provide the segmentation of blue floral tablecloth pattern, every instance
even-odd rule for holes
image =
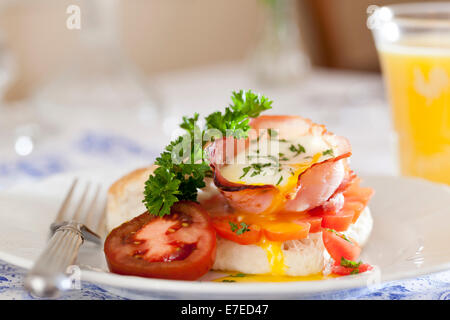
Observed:
[[[157,150],[151,150],[128,138],[106,133],[89,131],[81,134],[63,149],[57,153],[51,152],[41,152],[28,157],[5,161],[0,160],[0,190],[20,181],[31,181],[41,179],[56,174],[73,170],[83,169],[82,163],[102,163],[107,162],[112,163],[142,163],[146,160],[149,164],[158,153]],[[436,273],[418,278],[386,283],[375,290],[366,288],[337,291],[314,295],[308,298],[315,299],[436,299],[450,300],[450,271]],[[0,299],[36,299],[23,289],[23,280],[27,271],[0,260]],[[81,289],[69,291],[62,295],[59,299],[126,299],[126,296],[121,296],[111,292],[105,287],[82,281]]]

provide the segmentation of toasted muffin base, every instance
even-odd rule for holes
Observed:
[[[271,270],[266,251],[258,245],[241,245],[231,241],[218,237],[216,259],[212,270],[221,271],[232,271],[250,274],[270,274]],[[322,239],[322,232],[311,234],[307,239],[297,240],[293,240],[285,242],[282,247],[286,275],[293,276],[305,276],[321,272],[328,261],[329,257],[324,247]],[[356,223],[351,226],[344,234],[352,238],[362,246],[366,243],[372,230],[373,220],[369,208],[366,207]]]

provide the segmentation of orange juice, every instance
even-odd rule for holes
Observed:
[[[398,136],[400,168],[403,175],[416,176],[439,182],[450,184],[450,36],[443,36],[438,39],[411,39],[402,43],[378,48],[394,120],[394,126]]]

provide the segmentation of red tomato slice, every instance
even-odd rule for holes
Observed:
[[[212,224],[218,235],[228,240],[244,245],[255,244],[259,242],[261,238],[262,234],[261,229],[258,225],[251,224],[247,226],[248,230],[240,234],[237,234],[237,230],[233,231],[231,227],[230,222],[236,224],[240,229],[240,223],[233,217],[221,216],[223,217],[212,217]]]
[[[358,201],[362,203],[366,206],[368,202],[373,195],[374,194],[374,190],[370,188],[364,188],[359,185],[361,181],[358,177],[351,185],[350,185],[344,193],[344,196],[347,200],[352,201]]]
[[[306,238],[309,234],[310,224],[306,223],[298,222],[294,223],[290,222],[274,222],[264,226],[263,231],[264,235],[268,240],[282,242],[292,240],[297,240]]]
[[[292,222],[297,223],[297,222],[304,223],[308,223],[310,224],[309,233],[314,233],[322,231],[322,218],[323,217],[310,215],[310,216],[297,219],[296,219]]]
[[[343,231],[347,230],[350,225],[351,225],[353,221],[354,213],[352,210],[345,210],[345,204],[343,208],[337,212],[333,211],[329,211],[321,206],[308,211],[309,214],[313,217],[321,217],[321,227],[326,228],[333,229],[337,231]]]
[[[373,267],[371,265],[367,264],[362,264],[356,269],[357,268],[352,268],[346,267],[339,265],[335,265],[331,267],[331,271],[332,273],[345,276],[345,275],[356,274],[362,273],[373,269]],[[356,272],[354,271],[357,270]]]
[[[346,240],[340,235],[328,229],[324,229],[322,234],[323,240],[324,245],[326,249],[335,262],[340,262],[342,257],[348,260],[356,261],[360,255],[361,249],[358,244],[354,241],[350,239],[350,241]]]
[[[346,200],[345,204],[343,209],[353,213],[352,223],[355,223],[358,219],[361,214],[364,210],[366,206],[366,205],[359,201]]]
[[[114,273],[147,277],[184,280],[193,280],[197,279],[209,271],[214,263],[216,248],[216,237],[214,229],[211,224],[208,213],[198,204],[190,201],[180,201],[172,206],[171,215],[160,217],[145,213],[118,227],[109,234],[104,245],[104,249],[109,268]]]
[[[332,213],[324,214],[322,217],[322,227],[325,228],[333,229],[337,231],[346,231],[353,222],[354,212],[353,210],[348,210],[344,207],[343,209],[336,213]]]

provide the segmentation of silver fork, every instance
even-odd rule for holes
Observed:
[[[85,209],[86,202],[90,187],[90,183],[87,184],[77,205],[73,215],[69,216],[68,211],[78,182],[75,178],[53,224],[51,224],[50,229],[52,235],[45,248],[27,275],[25,282],[26,289],[31,293],[40,297],[54,297],[59,296],[60,292],[71,288],[72,284],[72,280],[67,273],[69,267],[75,263],[79,249],[85,240],[91,241],[98,244],[102,243],[101,237],[105,226],[105,203],[101,205],[101,214],[96,223],[95,232],[89,228],[93,228],[95,218],[98,207],[98,200],[100,196],[101,187],[98,185],[89,206]]]

